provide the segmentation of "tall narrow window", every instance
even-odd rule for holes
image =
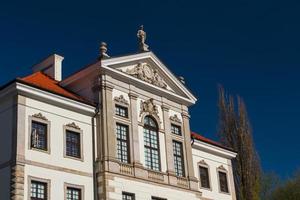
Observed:
[[[173,150],[174,160],[175,172],[177,176],[185,176],[184,164],[183,153],[183,149],[182,144],[181,142],[173,141]]]
[[[181,127],[177,125],[171,124],[171,133],[175,134],[176,135],[180,135],[181,136],[182,135],[181,131]]]
[[[135,200],[135,195],[131,193],[123,192],[122,195],[122,200]]]
[[[117,124],[116,126],[117,146],[117,154],[119,161],[126,163],[130,162],[129,161],[129,147],[128,136],[129,138],[128,130],[128,126],[120,124]]]
[[[47,183],[36,181],[31,181],[31,185],[30,194],[31,200],[47,200]]]
[[[122,106],[116,105],[115,108],[115,114],[122,117],[128,118],[128,108]]]
[[[220,186],[220,191],[225,193],[229,193],[227,178],[227,173],[220,171],[218,171]]]
[[[31,133],[31,148],[39,149],[42,150],[47,151],[48,146],[47,135],[47,124],[41,123],[36,121],[32,121],[31,128],[32,132]]]
[[[201,166],[199,167],[200,175],[200,183],[202,188],[206,188],[209,189],[210,187],[209,175],[208,168],[203,166]]]
[[[157,124],[154,120],[154,119],[148,116],[147,115],[144,119],[144,144],[145,160],[145,164],[148,169],[150,169],[160,171],[160,158],[159,145],[158,128]]]
[[[82,198],[82,193],[81,189],[77,188],[67,187],[67,189],[66,200],[81,200]]]
[[[80,158],[81,158],[81,148],[80,133],[68,130],[66,132],[66,155],[71,157]]]

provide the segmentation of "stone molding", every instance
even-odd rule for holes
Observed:
[[[18,164],[17,164],[11,168],[11,200],[15,200],[24,199],[24,165]]]

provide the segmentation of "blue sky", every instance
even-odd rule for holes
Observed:
[[[240,0],[224,1],[220,0],[204,1],[177,1],[173,0],[159,1],[155,0],[149,1],[141,0],[137,1],[87,1],[83,2],[67,1],[38,1],[0,2],[0,81],[1,85],[18,76],[23,76],[31,72],[31,66],[49,54],[57,53],[65,57],[63,66],[64,77],[96,59],[100,42],[104,41],[108,43],[110,56],[133,53],[137,50],[136,32],[140,24],[144,24],[148,36],[147,41],[151,49],[174,73],[185,77],[188,86],[199,99],[196,105],[191,108],[192,119],[191,124],[192,129],[210,138],[216,139],[217,115],[217,85],[222,84],[229,93],[242,95],[246,103],[253,129],[254,138],[262,163],[264,170],[278,172],[284,178],[300,167],[300,149],[298,145],[300,138],[300,92],[299,88],[300,84],[300,28],[299,24],[300,12],[300,2],[288,0],[284,1],[270,0]]]

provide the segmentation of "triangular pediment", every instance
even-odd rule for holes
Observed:
[[[190,91],[186,87],[152,52],[141,53],[132,55],[113,58],[107,59],[102,61],[102,67],[113,70],[119,74],[119,75],[123,75],[129,78],[134,79],[149,86],[154,86],[152,87],[158,88],[162,91],[181,97],[190,102],[190,104],[195,104],[196,99]]]

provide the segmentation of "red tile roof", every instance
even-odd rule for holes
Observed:
[[[71,99],[79,101],[85,103],[92,104],[92,103],[87,101],[87,100],[80,96],[66,89],[59,85],[59,82],[53,79],[42,72],[39,71],[28,76],[21,78],[17,78],[17,80],[30,85],[34,87],[54,93]]]
[[[220,143],[207,138],[195,132],[191,132],[191,134],[192,138],[193,138],[200,141],[216,146],[232,151],[234,150],[230,148],[225,146]]]

